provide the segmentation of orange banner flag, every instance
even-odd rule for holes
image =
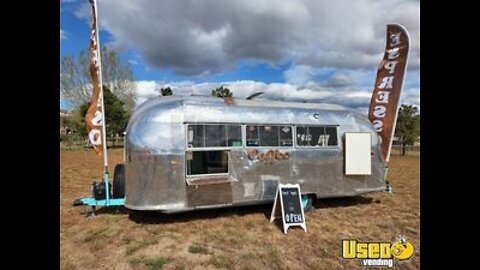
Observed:
[[[89,0],[92,8],[92,29],[90,41],[90,70],[93,89],[90,104],[85,117],[89,139],[95,150],[98,155],[102,155],[103,141],[103,126],[104,122],[102,108],[103,110],[103,92],[101,88],[101,79],[99,58],[100,50],[98,44],[96,12],[96,8],[94,0]]]

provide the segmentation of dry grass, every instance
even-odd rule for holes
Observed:
[[[393,194],[375,193],[359,197],[323,200],[315,202],[316,210],[306,213],[307,233],[298,228],[291,228],[286,236],[280,228],[268,221],[271,205],[200,211],[174,215],[150,214],[140,216],[132,215],[121,209],[101,209],[96,217],[86,217],[81,214],[81,207],[72,207],[71,203],[75,199],[89,194],[91,180],[98,180],[102,173],[102,160],[91,151],[62,151],[60,175],[60,269],[353,269],[360,269],[358,261],[345,261],[340,258],[342,239],[351,238],[367,241],[383,240],[389,241],[403,233],[416,246],[416,253],[412,261],[401,265],[400,269],[420,269],[420,175],[419,156],[411,155],[403,157],[391,156],[389,179],[393,186]],[[110,170],[122,160],[122,149],[109,150]]]

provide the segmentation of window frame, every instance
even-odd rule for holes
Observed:
[[[230,165],[230,153],[227,148],[223,150],[203,150],[203,152],[214,151],[225,151],[227,154],[227,172],[225,173],[217,173],[197,174],[188,174],[188,163],[187,154],[188,150],[184,153],[186,153],[185,158],[185,174],[186,178],[196,178],[209,177],[214,178],[218,177],[219,178],[223,178],[230,175],[231,170]]]
[[[228,150],[243,149],[245,144],[244,145],[243,135],[242,124],[228,123],[185,123],[186,136],[185,137],[185,151],[200,151],[213,150],[211,151],[220,150]],[[203,142],[204,146],[206,143],[205,134],[206,136],[205,127],[207,125],[221,125],[225,126],[225,135],[227,146],[210,146],[196,147],[189,143],[188,139],[189,133],[188,135],[190,125],[194,126],[195,125],[200,125],[204,127],[203,136]],[[240,128],[240,133],[242,145],[240,146],[228,146],[228,130],[227,126],[239,126]]]
[[[341,149],[341,143],[339,131],[339,125],[325,125],[299,124],[301,125],[293,124],[277,124],[255,123],[217,123],[201,122],[197,123],[189,122],[184,122],[186,134],[185,139],[185,152],[190,151],[198,151],[239,150],[264,149],[335,149]],[[191,125],[203,125],[201,126],[211,125],[240,126],[241,139],[242,145],[240,146],[199,147],[195,147],[188,142],[188,127]],[[252,125],[257,127],[264,126],[277,126],[279,127],[288,126],[292,129],[291,133],[293,142],[291,146],[247,146],[247,126],[252,126]],[[303,146],[298,144],[297,131],[298,127],[309,127],[307,128],[315,127],[330,128],[335,128],[337,143],[336,145],[326,146],[309,146],[311,145]],[[228,134],[226,134],[227,143],[228,145]],[[204,131],[204,145],[205,143],[205,129]],[[227,133],[228,128],[225,128],[225,132]],[[279,135],[279,144],[281,139]]]
[[[295,125],[295,137],[294,142],[295,148],[300,149],[340,149],[340,145],[339,134],[338,129],[339,125]],[[299,127],[304,128],[321,127],[325,130],[323,131],[326,132],[326,128],[335,128],[336,137],[337,143],[336,145],[318,146],[304,145],[299,145],[298,143],[297,130]]]
[[[184,124],[186,133],[185,138],[185,177],[188,185],[190,185],[189,180],[197,178],[226,178],[231,177],[231,168],[230,164],[231,160],[230,153],[231,150],[244,149],[245,141],[244,143],[243,125],[235,123],[219,123],[199,122],[195,123],[191,122],[185,122]],[[227,146],[211,147],[212,146],[206,147],[198,147],[190,146],[188,139],[189,133],[188,135],[190,125],[199,125],[204,127],[203,138],[204,145],[206,144],[205,137],[205,126],[209,125],[240,126],[240,131],[242,146],[228,146],[228,129],[229,128],[225,127],[226,138],[227,142]],[[205,152],[210,151],[226,151],[227,155],[227,172],[225,173],[194,174],[188,174],[188,162],[187,158],[188,152],[195,152],[197,151],[201,151]],[[231,180],[225,180],[224,182],[231,182]]]
[[[244,148],[247,149],[273,149],[271,148],[278,149],[294,149],[295,147],[295,142],[294,138],[295,134],[295,125],[291,124],[275,124],[255,123],[245,123],[247,124],[243,124],[244,132],[244,137],[245,141]],[[288,126],[291,128],[292,144],[291,146],[279,146],[281,145],[275,146],[248,146],[246,143],[247,137],[246,139],[247,131],[247,126],[256,126],[257,128],[260,126],[276,126],[280,127],[279,129],[284,126]],[[278,138],[278,142],[280,145],[280,132]],[[260,140],[260,136],[259,135],[259,140]],[[259,142],[260,145],[260,141]]]

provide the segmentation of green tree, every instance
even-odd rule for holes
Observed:
[[[223,86],[219,87],[218,87],[212,90],[211,94],[212,96],[224,98],[225,97],[233,97],[233,93],[227,88]]]
[[[85,141],[87,135],[85,123],[81,119],[80,114],[76,111],[68,111],[64,112],[65,114],[60,116],[60,142],[63,142],[63,145],[71,148],[74,144],[75,141]]]
[[[68,55],[61,58],[60,65],[61,72],[60,75],[60,90],[61,98],[71,103],[75,108],[79,108],[84,103],[89,102],[91,89],[91,78],[89,66],[90,64],[90,55],[88,51],[83,49],[78,56]],[[129,63],[122,62],[117,52],[102,45],[101,51],[102,75],[103,84],[108,86],[119,99],[122,100],[127,111],[131,112],[134,107],[134,100],[133,91],[135,87],[133,72]]]
[[[83,138],[87,136],[87,132],[86,127],[84,120],[84,116],[82,117],[78,111],[77,109],[77,111],[73,111],[70,118],[69,119],[69,127],[71,127],[73,135],[73,137],[78,138]]]
[[[106,129],[107,137],[112,137],[117,134],[122,135],[125,130],[128,123],[129,117],[129,113],[125,110],[124,106],[124,102],[122,101],[112,93],[108,87],[104,85],[103,87],[104,101],[104,105],[106,122]],[[85,103],[80,106],[79,111],[83,118],[83,122],[85,127],[85,116],[88,109],[90,103]]]
[[[395,131],[395,135],[399,140],[402,147],[401,154],[403,157],[406,153],[406,145],[413,145],[418,138],[420,134],[420,115],[418,112],[418,108],[412,105],[408,105],[402,104],[399,110]]]
[[[173,94],[173,92],[170,87],[164,87],[166,88],[161,88],[160,90],[161,96],[172,96]]]

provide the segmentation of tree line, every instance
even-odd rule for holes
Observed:
[[[121,100],[110,90],[108,86],[104,85],[103,90],[104,100],[105,118],[107,137],[114,137],[118,135],[121,136],[125,130],[131,114],[125,108],[125,102]],[[70,129],[66,132],[77,137],[88,137],[85,121],[85,116],[89,106],[90,106],[90,102],[85,102],[76,109],[71,111],[68,117],[60,117],[60,126]]]
[[[134,90],[136,86],[131,65],[121,59],[119,53],[115,50],[102,45],[101,50],[102,80],[103,84],[104,104],[107,136],[112,137],[118,135],[122,135],[126,128],[130,115],[135,107]],[[60,117],[60,126],[68,136],[72,136],[80,138],[88,136],[85,123],[85,115],[90,103],[92,87],[91,86],[91,76],[89,67],[90,63],[90,54],[86,49],[82,49],[78,55],[67,55],[62,57],[60,63],[61,72],[60,75],[60,94],[62,99],[72,105],[67,117]],[[222,86],[212,90],[212,96],[225,97],[232,97],[233,93],[227,88]],[[169,87],[164,87],[159,90],[161,96],[169,96],[173,95],[173,90]]]
[[[90,101],[91,91],[90,56],[89,52],[84,48],[77,56],[71,55],[62,56],[60,63],[60,90],[61,98],[69,103],[73,108],[77,108]],[[103,84],[107,86],[111,92],[121,100],[124,104],[125,109],[130,112],[134,109],[134,90],[136,87],[131,65],[128,62],[122,61],[117,51],[103,46],[101,48],[101,58],[102,78]]]
[[[416,106],[410,105],[402,104],[399,110],[395,130],[395,135],[398,139],[398,141],[401,146],[401,154],[403,157],[406,153],[407,146],[412,145],[418,140],[420,139],[420,114]]]
[[[233,97],[233,93],[231,90],[224,86],[222,86],[212,89],[211,94],[211,96],[224,98],[225,97]],[[166,87],[162,87],[159,92],[160,94],[160,96],[169,96],[173,95],[173,90],[168,86]]]

